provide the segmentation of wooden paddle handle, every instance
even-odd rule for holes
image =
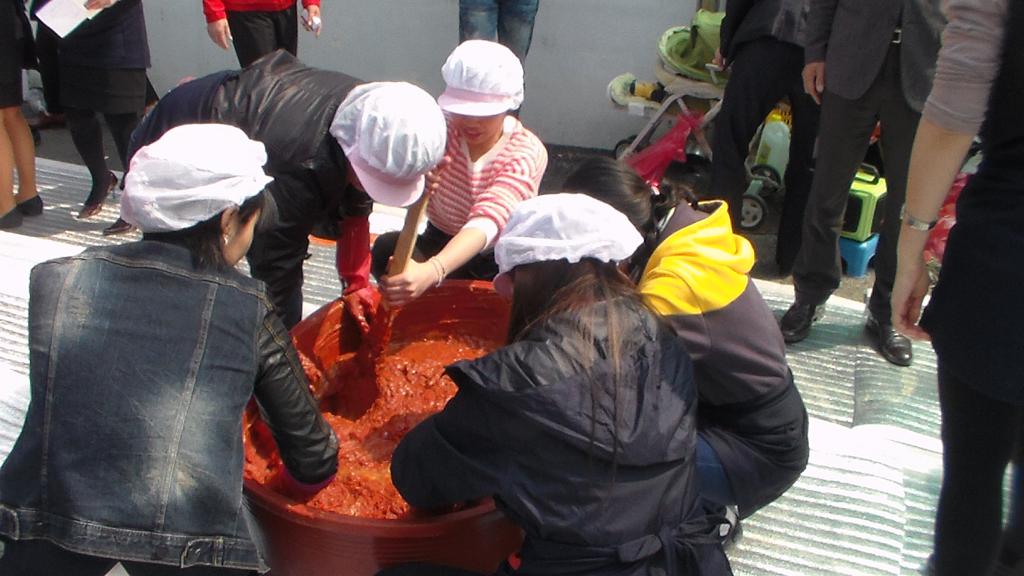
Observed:
[[[412,256],[416,241],[420,223],[425,213],[429,198],[429,194],[424,193],[418,200],[408,207],[403,227],[399,235],[392,258],[386,273],[390,276],[401,274],[406,268]]]

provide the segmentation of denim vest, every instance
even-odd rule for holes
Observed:
[[[144,241],[106,248],[89,249],[79,255],[36,265],[31,274],[29,316],[31,403],[22,434],[0,472],[0,535],[15,539],[45,538],[73,551],[102,557],[182,566],[207,565],[252,569],[262,566],[250,536],[242,492],[242,416],[258,375],[257,335],[269,307],[263,284],[236,271],[195,271],[188,250],[171,244]]]

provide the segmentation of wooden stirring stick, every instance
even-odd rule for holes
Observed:
[[[424,193],[418,200],[408,207],[403,227],[399,235],[393,255],[387,270],[389,277],[403,273],[408,265],[414,250],[420,224],[429,200],[429,195]]]
[[[376,388],[378,379],[377,370],[378,360],[384,353],[390,341],[394,310],[382,299],[358,347],[354,352],[349,352],[352,363],[346,363],[345,385],[347,394],[341,404],[335,411],[341,414],[351,413],[358,414],[369,407],[379,394]],[[418,200],[408,207],[403,227],[399,235],[393,255],[386,272],[390,276],[400,274],[404,271],[410,262],[417,238],[420,223],[425,213],[430,193],[424,193]],[[329,386],[323,388],[317,398],[319,400],[334,395],[337,391],[333,385],[337,378],[332,378]],[[358,398],[364,405],[352,406],[352,398]],[[372,391],[365,386],[374,386]]]
[[[407,208],[406,217],[387,270],[387,276],[402,274],[408,266],[414,250],[420,224],[425,214],[429,199],[438,182],[438,176],[451,160],[446,156],[426,177],[426,187],[419,199]],[[376,380],[376,359],[383,355],[391,338],[391,331],[394,313],[385,299],[379,307],[358,354],[360,365],[370,370]]]
[[[425,193],[414,203],[408,207],[403,227],[399,235],[393,255],[387,270],[389,276],[400,274],[405,270],[411,259],[414,250],[420,223],[425,213],[430,195]],[[376,361],[384,352],[390,340],[394,312],[384,299],[373,320],[360,351],[362,365],[375,372]]]

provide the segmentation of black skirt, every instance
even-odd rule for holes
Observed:
[[[145,107],[147,79],[145,69],[110,69],[82,66],[60,65],[60,98],[62,106],[94,111],[107,114],[141,113]]]
[[[34,55],[32,44],[31,30],[25,17],[23,5],[15,4],[21,0],[0,0],[0,109],[19,105],[23,102],[22,79],[22,68],[33,67]]]
[[[20,106],[23,102],[23,88],[20,68],[16,69],[16,74],[12,79],[8,73],[6,63],[0,63],[3,68],[4,75],[0,80],[0,108],[6,108]],[[6,59],[6,55],[0,57]]]
[[[1024,250],[1024,232],[1021,227],[1024,211],[1024,168],[1014,166],[1002,169],[983,163],[982,168],[973,176],[957,202],[957,222],[950,232],[938,281],[921,321],[921,326],[930,334],[940,365],[990,398],[1024,407],[1024,386],[1020,380],[1024,370],[1024,300],[1021,289],[1024,284],[1024,268],[1019,263]]]

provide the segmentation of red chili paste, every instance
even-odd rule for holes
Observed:
[[[457,360],[480,357],[494,346],[466,336],[447,334],[430,334],[418,340],[391,347],[388,353],[371,362],[360,361],[357,354],[344,354],[321,374],[314,363],[303,357],[303,364],[315,394],[326,384],[333,388],[334,395],[320,403],[324,416],[337,434],[340,444],[337,476],[329,486],[304,503],[297,501],[290,509],[300,514],[312,508],[365,518],[393,519],[409,516],[411,509],[392,485],[390,474],[391,455],[401,438],[413,427],[430,415],[439,412],[455,392],[455,386],[443,372],[444,366]],[[256,419],[251,427],[246,449],[245,475],[280,493],[287,495],[280,479],[282,465],[271,436],[263,423]],[[370,403],[363,414],[351,414],[350,407]]]

